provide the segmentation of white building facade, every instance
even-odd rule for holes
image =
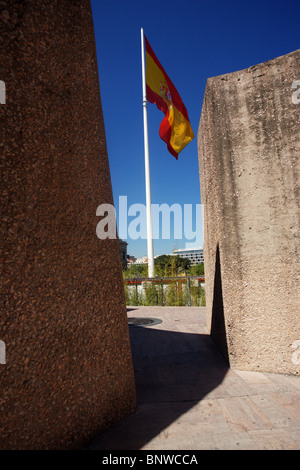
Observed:
[[[172,255],[180,256],[181,257],[190,259],[191,263],[191,265],[195,265],[200,263],[204,263],[204,252],[203,248],[195,248],[191,249],[176,249],[172,250]]]

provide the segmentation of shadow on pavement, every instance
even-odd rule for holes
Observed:
[[[229,357],[227,341],[226,334],[226,330],[224,314],[222,283],[221,273],[220,254],[219,246],[218,244],[216,251],[215,273],[214,284],[214,290],[212,310],[211,335],[214,340],[222,353],[228,365],[229,365]]]
[[[210,336],[205,334],[184,333],[159,329],[154,327],[136,327],[130,328],[130,334],[135,375],[138,405],[136,411],[106,431],[86,446],[84,450],[137,450],[142,448],[152,439],[160,434],[172,423],[194,406],[221,383],[228,370],[228,366]]]

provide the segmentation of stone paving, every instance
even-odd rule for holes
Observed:
[[[113,426],[86,446],[85,450],[279,450],[300,450],[300,411],[299,407],[300,385],[300,377],[260,372],[230,369],[209,335],[206,326],[205,307],[129,307],[128,317],[152,317],[162,320],[160,324],[143,327],[130,326],[130,333],[137,391],[138,406],[134,413]]]

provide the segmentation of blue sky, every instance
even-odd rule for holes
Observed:
[[[119,196],[127,196],[128,207],[135,203],[145,204],[145,186],[141,54],[140,31],[142,27],[156,55],[177,89],[188,111],[195,138],[179,155],[178,161],[168,152],[165,143],[159,138],[158,131],[163,115],[154,104],[148,104],[149,140],[152,204],[201,204],[197,148],[197,134],[206,82],[207,78],[243,69],[299,49],[300,13],[300,2],[296,0],[209,1],[205,0],[152,0],[148,2],[141,0],[92,0],[92,5],[99,73],[100,88],[115,207],[118,215]],[[183,248],[188,240],[175,240],[171,236],[171,240],[154,240],[154,255],[170,253],[174,247]],[[147,254],[147,240],[127,240],[129,254],[139,257]]]

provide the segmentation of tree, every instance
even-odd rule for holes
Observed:
[[[155,273],[157,276],[162,277],[165,275],[165,267],[168,261],[168,255],[162,255],[155,258]]]
[[[170,277],[177,276],[180,272],[189,270],[191,263],[189,259],[185,258],[175,255],[162,255],[155,258],[155,272],[157,276],[162,277]]]
[[[200,275],[204,275],[204,263],[200,263],[196,265],[191,267],[191,275],[199,276]]]
[[[147,277],[147,272],[148,266],[149,265],[145,264],[138,265],[133,264],[127,267],[128,268],[123,269],[123,278],[143,277]]]

